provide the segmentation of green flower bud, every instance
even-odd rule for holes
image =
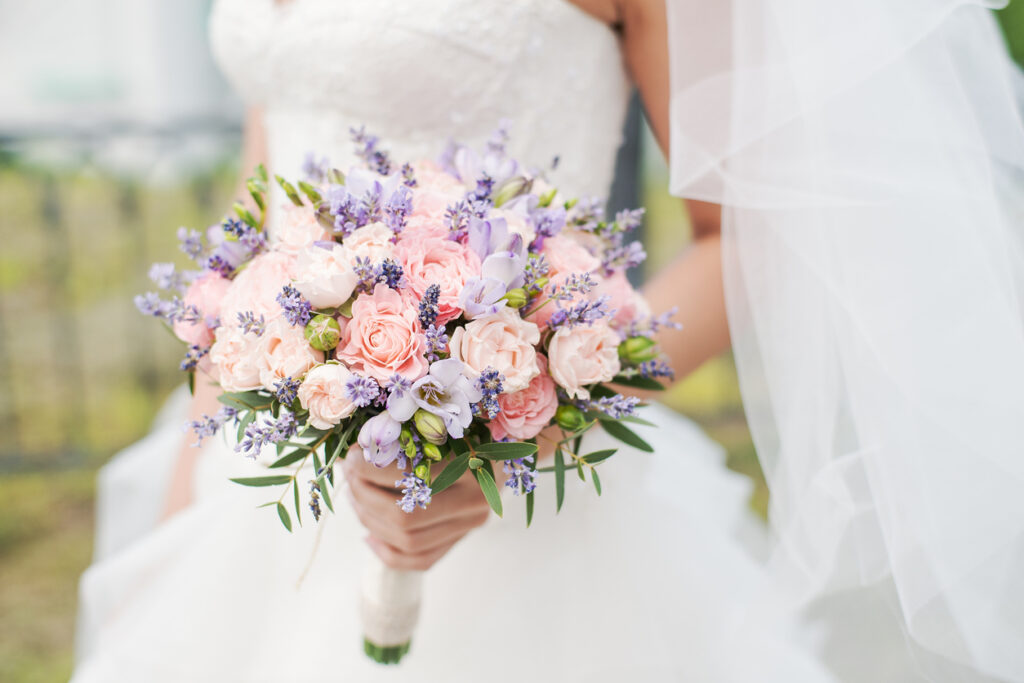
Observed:
[[[413,439],[411,431],[407,428],[403,428],[400,434],[399,441],[402,448],[406,456],[411,459],[415,458],[416,454],[416,445]]]
[[[524,288],[516,288],[509,291],[502,297],[508,304],[511,308],[520,309],[527,304],[529,297]]]
[[[413,420],[416,428],[420,435],[430,443],[439,445],[445,443],[447,439],[447,430],[443,420],[438,416],[428,412],[422,409],[418,409],[413,416]]]
[[[338,323],[332,316],[318,314],[306,324],[304,334],[311,347],[317,350],[326,352],[335,348],[339,343],[341,331]]]
[[[639,364],[653,360],[658,357],[658,353],[655,341],[647,337],[639,336],[629,338],[622,342],[618,348],[618,355],[623,361],[633,364]]]
[[[251,227],[258,227],[258,223],[254,217],[245,207],[241,202],[237,202],[232,206],[237,216],[244,222]]]
[[[303,206],[303,201],[299,195],[298,192],[294,186],[279,175],[275,175],[275,179],[291,202],[297,206]]]
[[[443,456],[439,447],[433,443],[428,442],[423,444],[422,448],[424,456],[430,460],[435,461],[440,461]]]
[[[522,176],[515,176],[510,178],[492,191],[491,198],[495,207],[499,207],[518,196],[529,191],[532,185],[532,180],[528,180]]]
[[[554,188],[539,197],[538,204],[539,207],[545,208],[549,207],[557,194],[557,189]]]
[[[542,292],[546,287],[549,284],[550,280],[547,276],[537,278],[537,279],[531,287],[531,292],[536,293]]]
[[[428,464],[420,464],[414,468],[414,474],[422,480],[427,481],[429,477],[430,472],[430,468]]]
[[[574,432],[579,430],[586,426],[587,421],[582,411],[571,405],[560,405],[557,410],[555,416],[557,424],[563,429],[567,431]]]
[[[564,203],[564,207],[567,211],[571,209],[578,203],[578,199],[574,199],[567,201]]]
[[[345,184],[345,176],[343,172],[335,168],[331,168],[327,173],[328,182],[332,184],[343,185]]]

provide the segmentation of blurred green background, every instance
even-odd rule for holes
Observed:
[[[176,253],[175,227],[201,227],[218,220],[235,186],[238,137],[237,121],[216,117],[173,127],[150,126],[138,134],[120,129],[114,146],[110,133],[76,128],[17,126],[5,132],[0,122],[0,435],[0,682],[66,681],[71,670],[77,583],[91,556],[95,472],[112,454],[144,434],[162,403],[182,379],[176,367],[181,347],[154,322],[140,318],[130,297],[148,288],[147,265]],[[755,481],[751,506],[763,514],[768,498],[745,423],[732,360],[726,356],[707,364],[670,390],[666,401],[700,423],[728,451],[728,465]],[[690,240],[683,205],[665,192],[668,172],[645,131],[640,154],[640,201],[647,209],[648,270],[660,268]],[[1014,56],[1024,56],[1024,1],[1000,12]],[[167,162],[193,147],[203,162],[186,162],[187,173]]]

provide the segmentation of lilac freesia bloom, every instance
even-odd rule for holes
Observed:
[[[388,414],[396,421],[403,422],[411,418],[418,408],[442,418],[450,437],[461,438],[473,419],[471,404],[481,401],[482,394],[472,381],[463,374],[464,365],[460,360],[451,358],[434,362],[430,367],[428,374],[416,381],[408,391],[391,393],[387,405]]]
[[[474,238],[482,249],[488,252],[482,256],[481,275],[469,279],[460,294],[459,302],[467,318],[471,319],[497,312],[505,303],[501,300],[508,290],[524,286],[527,253],[521,236],[514,233],[509,235],[503,220],[499,219],[496,226],[484,228],[488,222],[476,221],[482,225],[475,234],[471,222],[470,235],[470,244],[472,248]]]
[[[400,451],[399,437],[401,432],[401,424],[397,421],[387,412],[383,412],[367,420],[361,429],[358,438],[358,444],[362,447],[364,459],[368,462],[378,467],[384,467],[395,461]]]

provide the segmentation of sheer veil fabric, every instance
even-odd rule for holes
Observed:
[[[772,494],[770,516],[777,543],[772,566],[801,605],[849,589],[887,584],[895,595],[898,618],[926,676],[936,680],[1024,680],[1024,306],[1024,133],[1020,112],[1021,73],[1009,58],[989,9],[1000,4],[943,0],[667,0],[672,71],[671,190],[677,195],[725,204],[723,248],[729,316],[747,413]]]

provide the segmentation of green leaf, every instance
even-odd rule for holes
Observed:
[[[316,428],[311,426],[307,426],[307,428],[302,432],[300,436],[313,438],[318,439],[328,434],[331,430],[325,430]]]
[[[596,468],[591,468],[591,474],[592,480],[598,496],[600,496],[602,492],[601,482]]]
[[[473,471],[487,501],[496,514],[501,517],[503,513],[501,499],[493,476],[487,467],[481,467]]]
[[[188,371],[188,387],[190,395],[194,396],[195,390],[195,371]]]
[[[618,449],[608,449],[597,451],[582,456],[582,460],[588,464],[593,465],[603,461],[607,459],[616,453]]]
[[[329,492],[329,485],[326,479],[327,470],[322,467],[317,451],[315,449],[312,453],[314,468],[314,474],[322,497],[329,510],[333,513],[334,511],[332,501]]]
[[[294,503],[294,508],[297,520],[300,526],[302,525],[301,518],[301,510],[299,494],[299,490],[298,481],[294,479],[293,483]]]
[[[267,476],[242,478],[232,478],[231,481],[245,486],[256,487],[262,487],[286,484],[292,481],[292,477],[288,475],[271,475]]]
[[[298,184],[300,190],[314,203],[315,203],[321,200],[321,195],[312,185],[304,181],[300,181]]]
[[[264,164],[260,163],[255,168],[255,175],[264,183],[268,183],[268,174]]]
[[[528,529],[531,523],[534,511],[534,492],[532,491],[526,494],[526,523]]]
[[[613,422],[624,422],[651,427],[655,427],[654,423],[648,421],[635,416],[626,416],[618,418],[614,418],[604,413],[597,411],[588,411],[585,415],[590,419],[597,420],[602,423]]]
[[[253,407],[234,398],[226,394],[222,394],[216,398],[219,402],[240,411],[246,411],[253,410]]]
[[[276,505],[277,512],[282,523],[289,532],[293,531],[290,518],[287,511],[284,506],[284,505],[279,502]]]
[[[556,512],[560,510],[564,501],[565,485],[565,465],[561,448],[556,450],[554,460],[554,468],[556,488]]]
[[[466,453],[469,453],[470,449],[469,444],[463,439],[449,441],[452,451],[456,456],[460,456]]]
[[[603,422],[602,426],[607,433],[618,440],[626,444],[645,452],[653,452],[653,448],[643,439],[631,430],[619,422],[613,421]]]
[[[665,390],[665,386],[661,383],[654,379],[645,377],[638,375],[630,377],[619,375],[612,379],[612,383],[624,386],[648,390],[659,391]]]
[[[576,460],[576,467],[578,475],[581,481],[586,481],[585,474],[583,468],[583,464],[580,460]]]
[[[468,464],[471,469],[475,470],[479,468],[483,465],[485,461],[479,458],[471,457]]]
[[[329,510],[333,513],[334,511],[332,502],[331,497],[328,490],[327,482],[322,478],[318,480],[318,484],[320,488],[320,493],[323,499]]]
[[[507,443],[497,442],[482,444],[476,448],[476,455],[482,458],[499,461],[524,458],[536,453],[538,449],[536,444],[524,442],[509,442]]]
[[[250,425],[256,418],[256,411],[247,411],[245,417],[240,420],[237,431],[237,440],[240,442],[243,438],[246,427]]]
[[[453,484],[465,473],[468,467],[469,455],[468,451],[452,459],[439,476],[435,478],[431,487],[431,491],[432,495],[436,495],[441,491]]]

